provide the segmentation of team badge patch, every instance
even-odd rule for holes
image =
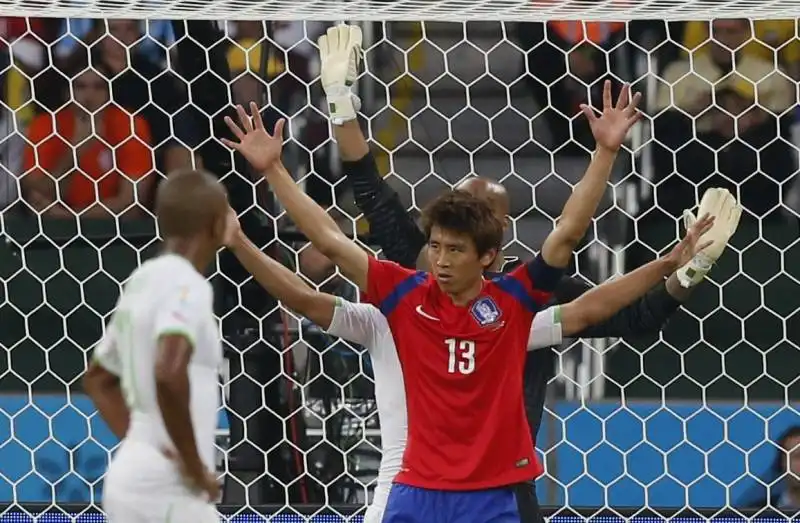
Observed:
[[[486,326],[494,324],[499,320],[502,315],[501,311],[495,302],[491,297],[482,297],[473,304],[471,308],[471,314],[480,326]]]

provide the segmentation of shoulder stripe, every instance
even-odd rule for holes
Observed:
[[[381,302],[378,308],[384,316],[388,317],[393,311],[404,297],[426,281],[428,276],[426,272],[418,271],[397,284],[393,291],[386,296]]]
[[[504,275],[493,279],[492,281],[496,284],[499,289],[509,294],[519,302],[532,313],[537,313],[540,308],[526,290],[523,283],[519,281],[519,280],[508,275]]]

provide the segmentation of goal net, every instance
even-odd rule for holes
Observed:
[[[505,256],[527,258],[535,254],[589,161],[594,139],[577,108],[583,102],[597,104],[604,79],[643,92],[643,120],[631,133],[617,160],[606,199],[575,259],[574,274],[593,286],[666,252],[682,230],[678,218],[710,187],[728,187],[746,207],[737,235],[707,280],[688,297],[663,328],[644,313],[554,349],[557,355],[536,446],[547,469],[537,484],[539,501],[557,521],[582,521],[581,515],[618,518],[655,511],[663,520],[679,513],[698,520],[768,508],[798,509],[799,442],[798,371],[800,280],[797,96],[800,56],[794,1],[521,1],[216,1],[6,0],[0,21],[1,139],[0,345],[5,354],[0,383],[0,521],[103,520],[99,507],[104,469],[117,442],[82,393],[80,378],[129,272],[159,249],[151,206],[155,187],[170,171],[200,164],[225,182],[248,235],[268,253],[301,273],[318,289],[355,300],[354,291],[298,233],[257,175],[219,143],[232,103],[258,102],[269,122],[288,117],[285,162],[306,191],[333,214],[343,229],[377,252],[400,239],[377,236],[354,201],[355,183],[343,173],[326,117],[315,41],[333,19],[357,20],[365,36],[365,70],[357,83],[363,122],[385,181],[413,217],[432,198],[471,174],[497,179],[509,190],[511,210]],[[264,293],[229,255],[221,254],[212,275],[227,363],[220,376],[225,406],[219,417],[219,471],[225,485],[220,511],[232,521],[261,521],[259,513],[282,521],[359,521],[374,487],[381,446],[371,361],[363,349],[332,338]],[[72,110],[102,111],[105,125],[78,133]]]

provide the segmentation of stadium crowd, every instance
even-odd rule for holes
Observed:
[[[800,47],[796,21],[717,20],[711,23],[697,21],[655,26],[664,43],[642,43],[631,34],[632,23],[560,22],[521,24],[514,40],[526,52],[521,64],[527,93],[543,111],[536,118],[544,120],[551,136],[550,148],[565,156],[584,155],[593,142],[588,126],[579,115],[579,105],[597,97],[605,78],[634,80],[636,59],[647,55],[648,73],[657,77],[658,87],[645,102],[652,126],[651,147],[656,189],[642,207],[656,205],[674,218],[708,187],[729,187],[752,215],[785,220],[786,212],[777,205],[791,206],[797,170],[796,80],[800,78]],[[211,120],[194,105],[189,83],[173,70],[176,49],[173,28],[169,21],[18,19],[0,19],[3,103],[0,126],[0,210],[23,219],[73,220],[77,213],[83,218],[132,220],[149,219],[155,188],[169,173],[191,165],[202,166],[205,160],[199,152]],[[318,69],[312,44],[325,25],[301,22],[273,24],[269,46],[261,45],[265,38],[265,24],[251,21],[225,24],[225,45],[233,101],[260,100],[264,75],[271,81],[270,103],[293,115],[292,95],[305,99]],[[312,249],[304,249],[299,260],[303,272],[314,282],[325,282],[332,272],[331,263]],[[327,139],[327,121],[321,116],[302,122],[303,142],[310,151]],[[318,173],[319,181],[310,180],[305,187],[318,200],[331,199],[332,173]]]
[[[659,206],[674,216],[695,199],[695,187],[739,184],[744,206],[757,215],[767,215],[781,199],[787,204],[797,164],[793,135],[800,50],[795,21],[720,20],[644,25],[662,32],[661,44],[640,43],[638,24],[552,21],[545,24],[519,24],[517,41],[525,53],[525,82],[552,136],[551,148],[561,155],[584,154],[592,139],[584,119],[574,117],[590,94],[595,99],[604,78],[635,79],[634,64],[646,48],[649,72],[658,76],[658,88],[646,105],[653,120],[652,145]],[[27,204],[14,206],[20,212],[64,219],[78,213],[95,218],[109,213],[126,218],[139,217],[151,204],[153,189],[160,176],[196,162],[202,166],[197,128],[208,125],[208,118],[191,104],[187,83],[171,71],[175,63],[175,38],[170,21],[28,19],[5,18],[0,29],[5,46],[0,57],[8,66],[3,74],[4,102],[3,182],[0,186],[0,205],[5,207],[20,199]],[[316,67],[311,46],[322,24],[275,23],[271,40],[278,51],[262,62],[264,23],[231,21],[224,26],[233,97],[237,102],[260,98],[260,74],[284,79],[271,90],[304,91]],[[311,121],[308,130],[310,148],[324,139],[324,125]],[[113,102],[91,126],[86,115],[104,106],[109,99]],[[283,103],[273,94],[273,105]]]

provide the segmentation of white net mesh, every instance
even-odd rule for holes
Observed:
[[[726,509],[771,503],[799,507],[793,495],[799,459],[779,460],[779,434],[800,421],[796,407],[800,293],[797,217],[795,93],[800,61],[796,21],[776,19],[797,9],[793,2],[518,2],[241,2],[29,2],[2,2],[5,14],[115,17],[114,21],[3,18],[2,166],[0,188],[5,244],[1,249],[0,343],[7,353],[0,379],[0,502],[31,505],[23,510],[84,510],[75,504],[97,504],[106,459],[115,442],[80,391],[79,378],[127,275],[156,247],[151,209],[153,187],[165,173],[200,161],[226,182],[248,233],[272,255],[296,267],[325,290],[350,297],[351,288],[330,273],[325,260],[303,245],[266,191],[219,143],[222,115],[232,102],[261,101],[271,117],[289,116],[291,140],[285,159],[306,190],[335,213],[343,227],[378,248],[356,206],[327,129],[313,43],[326,26],[323,22],[245,22],[172,24],[155,18],[390,19],[573,19],[591,15],[593,22],[364,23],[367,70],[358,84],[364,115],[381,171],[412,212],[471,172],[500,180],[511,192],[513,225],[506,255],[528,257],[538,249],[573,184],[582,176],[592,144],[576,105],[596,97],[603,80],[628,81],[645,94],[645,122],[635,129],[613,179],[614,188],[578,258],[577,275],[595,283],[653,257],[677,238],[677,217],[709,186],[729,186],[748,209],[729,252],[663,332],[631,324],[628,338],[579,341],[561,350],[537,444],[548,470],[537,488],[542,505],[592,509]],[[216,272],[220,315],[230,363],[223,376],[228,409],[220,414],[220,469],[226,480],[225,510],[232,515],[267,509],[287,516],[306,504],[319,516],[360,511],[374,484],[380,448],[369,357],[285,312],[223,257]],[[84,129],[74,122],[75,104],[104,113],[102,125]],[[747,15],[751,21],[720,20],[711,28],[702,18]],[[22,518],[20,505],[11,505],[0,518]],[[154,17],[146,26],[124,17]],[[598,22],[634,18],[663,21]],[[665,24],[676,17],[694,21]]]
[[[651,19],[658,20],[708,20],[722,16],[731,17],[775,18],[795,16],[797,11],[797,2],[789,0],[574,0],[563,1],[543,0],[453,0],[434,2],[423,0],[318,0],[311,2],[300,0],[271,0],[259,2],[248,0],[223,0],[212,2],[201,0],[141,0],[130,2],[115,0],[63,0],[57,3],[46,0],[4,0],[2,4],[7,11],[22,16],[46,16],[180,19],[293,20],[320,20],[325,21],[337,19],[379,21],[392,20],[415,21],[468,21],[495,20],[516,22],[560,19],[623,20]]]

